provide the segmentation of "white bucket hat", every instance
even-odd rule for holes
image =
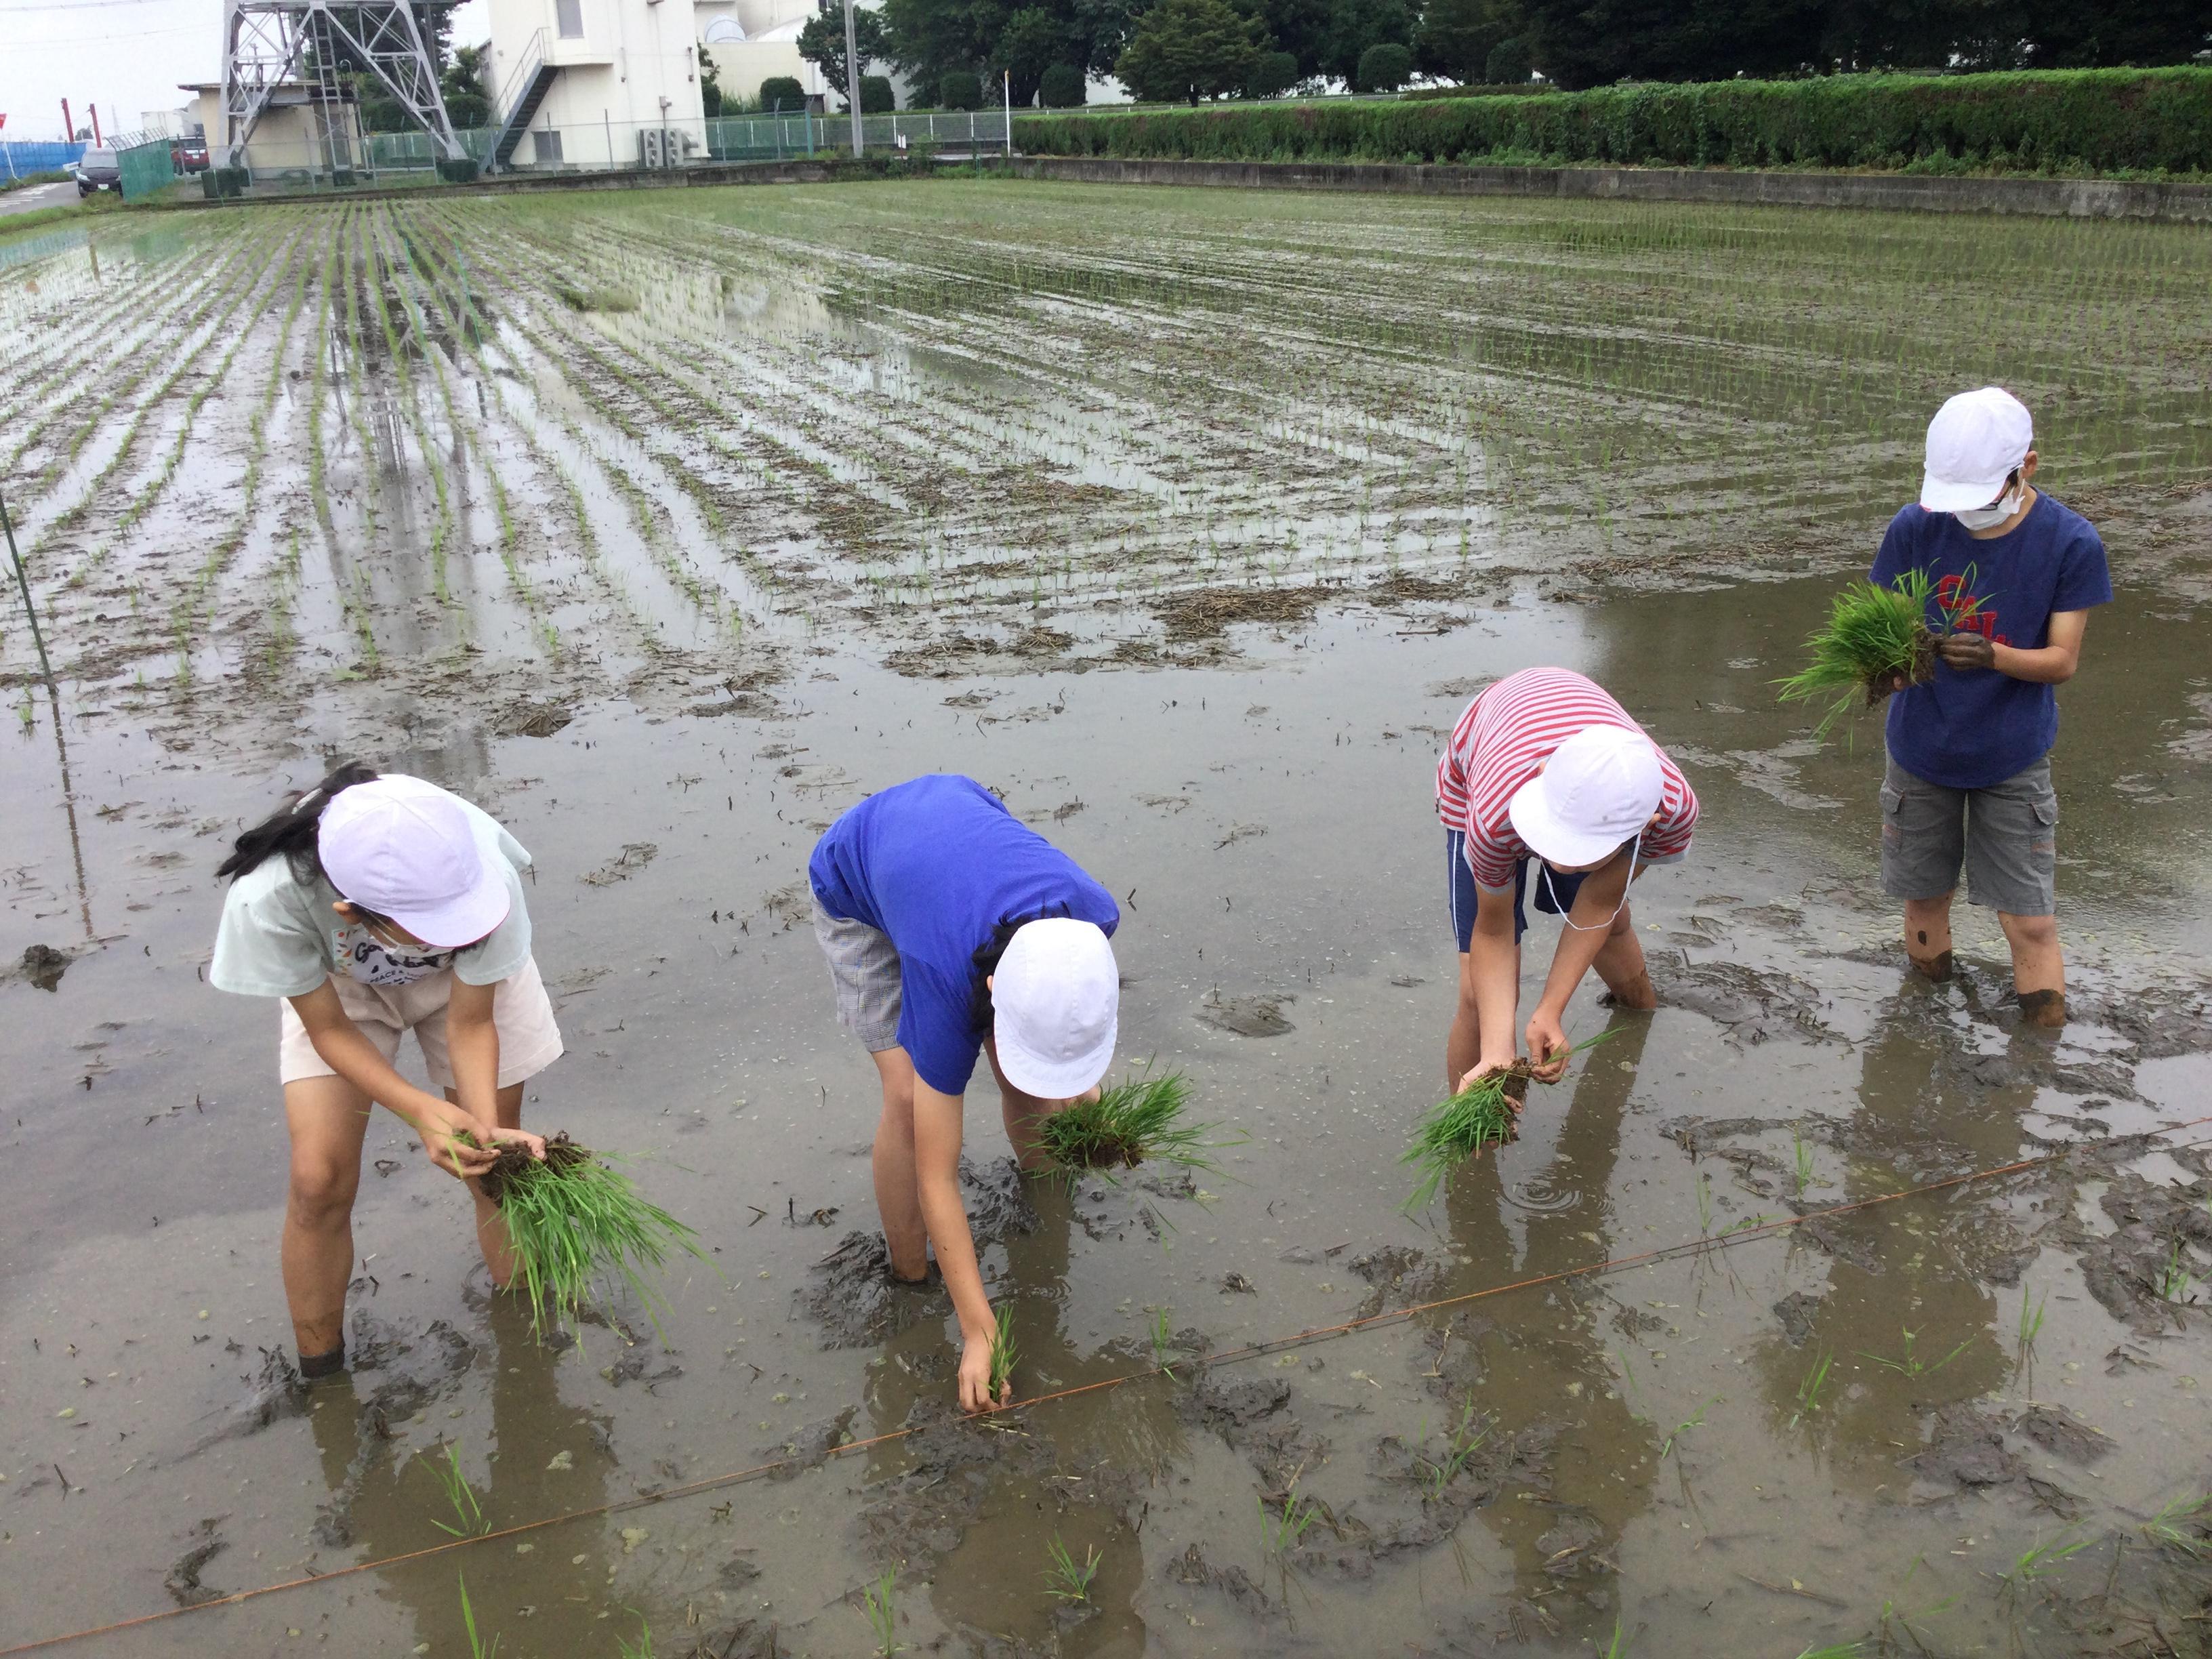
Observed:
[[[435,785],[404,775],[389,775],[342,790],[327,804],[317,824],[318,853],[325,872],[342,898],[389,920],[429,946],[446,951],[473,944],[489,935],[507,917],[510,899],[501,872],[484,855],[461,800]]]
[[[994,1031],[999,1063],[1007,1079],[1023,1092],[1042,1099],[1064,1100],[1083,1094],[1101,1079],[1110,1063],[1117,1036],[1119,974],[1109,941],[1099,927],[1070,917],[1034,920],[1015,930],[993,977]]]
[[[1988,507],[1996,501],[2011,473],[2022,465],[2033,441],[2032,416],[2021,401],[1998,386],[1987,386],[1953,396],[1941,407],[1927,430],[1924,477],[1919,504],[1930,512],[1954,513]]]
[[[1508,804],[1509,818],[1517,836],[1534,854],[1556,868],[1596,864],[1642,830],[1663,799],[1664,780],[1656,750],[1647,737],[1622,726],[1590,726],[1563,741],[1551,756],[1543,772],[1517,790]]]

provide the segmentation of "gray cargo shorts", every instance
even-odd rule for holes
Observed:
[[[832,916],[817,896],[813,902],[813,929],[828,961],[836,994],[838,1021],[860,1041],[871,1054],[898,1047],[897,1030],[902,1009],[901,964],[897,951],[889,936],[860,921]]]
[[[1891,897],[1923,901],[1940,898],[1956,890],[1963,864],[1971,902],[2009,915],[2034,918],[2055,914],[2057,799],[2047,757],[1995,786],[1971,790],[1949,788],[1923,781],[1889,758],[1881,794],[1882,817],[1881,863],[1884,890]]]

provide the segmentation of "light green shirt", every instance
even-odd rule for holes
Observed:
[[[227,894],[208,977],[216,988],[240,994],[291,998],[311,993],[335,974],[376,982],[382,977],[371,964],[387,956],[362,927],[347,922],[332,909],[342,896],[325,878],[303,884],[295,878],[289,858],[276,854],[234,882]],[[455,797],[467,816],[483,855],[504,877],[509,899],[507,916],[487,939],[449,955],[455,977],[471,985],[493,985],[520,972],[532,957],[532,930],[519,873],[532,863],[529,854],[503,827],[478,808]]]

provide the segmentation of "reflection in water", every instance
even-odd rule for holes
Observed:
[[[1825,1289],[1796,1328],[1797,1344],[1781,1335],[1763,1335],[1754,1349],[1770,1413],[1829,1449],[1836,1477],[1866,1493],[1898,1481],[1897,1461],[1921,1442],[1921,1419],[1929,1410],[1999,1389],[2010,1375],[1988,1280],[2014,1278],[2023,1260],[2023,1238],[1998,1210],[1939,1194],[1884,1206],[1821,1224],[1831,1249]],[[2002,1164],[2020,1155],[2020,1117],[2033,1102],[2033,1086],[1985,1087],[1968,1079],[1960,1065],[1961,1031],[1946,1015],[1956,991],[1909,978],[1880,1012],[1863,1049],[1857,1118],[1835,1157],[1845,1164],[1841,1183],[1846,1200],[1873,1199],[1947,1174]],[[1833,1364],[1814,1412],[1800,1404],[1806,1373],[1828,1355]]]
[[[1503,1297],[1495,1325],[1460,1316],[1454,1328],[1477,1346],[1480,1361],[1476,1408],[1496,1413],[1498,1433],[1529,1430],[1550,1433],[1548,1494],[1525,1503],[1510,1491],[1480,1514],[1512,1557],[1516,1595],[1528,1600],[1556,1593],[1563,1578],[1600,1572],[1594,1558],[1611,1559],[1626,1528],[1650,1507],[1660,1437],[1616,1390],[1607,1356],[1611,1342],[1597,1323],[1608,1304],[1577,1282]],[[1448,1234],[1461,1255],[1473,1260],[1471,1290],[1586,1265],[1612,1254],[1609,1206],[1523,1207],[1527,1248],[1517,1262],[1511,1247],[1503,1165],[1513,1157],[1510,1150],[1463,1168],[1449,1185]],[[1584,1061],[1559,1125],[1552,1168],[1522,1187],[1595,1195],[1611,1191],[1622,1121],[1651,1022],[1648,1014],[1615,1012],[1605,1042]],[[1555,1096],[1534,1089],[1528,1114],[1542,1113]]]
[[[489,1297],[484,1322],[491,1352],[477,1364],[458,1334],[436,1322],[387,1364],[339,1375],[313,1386],[310,1419],[330,1497],[316,1521],[315,1541],[371,1560],[439,1545],[449,1536],[436,1523],[459,1524],[433,1468],[454,1445],[488,1530],[600,1504],[614,1467],[606,1419],[563,1404],[556,1368],[574,1362],[574,1350],[539,1345],[518,1297]],[[460,1576],[465,1575],[480,1638],[507,1626],[511,1646],[518,1607],[605,1589],[558,1548],[569,1540],[548,1533],[555,1541],[520,1558],[514,1545],[491,1543],[390,1568],[375,1576],[380,1596],[411,1610],[417,1639],[434,1655],[469,1652],[459,1596]],[[425,1412],[443,1419],[448,1400],[463,1401],[489,1381],[490,1443],[470,1443],[455,1420],[451,1440],[414,1440],[412,1452],[399,1451],[398,1439],[409,1416]],[[459,1352],[462,1363],[449,1370],[440,1360]],[[573,1650],[594,1650],[587,1639]]]

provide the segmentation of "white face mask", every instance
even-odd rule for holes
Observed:
[[[1540,859],[1541,876],[1547,892],[1560,915],[1564,927],[1575,931],[1600,931],[1610,929],[1628,901],[1627,884],[1624,885],[1622,898],[1614,911],[1601,922],[1595,924],[1576,924],[1568,914],[1571,905],[1561,903],[1552,882],[1551,867]],[[1630,854],[1630,877],[1632,884],[1636,859],[1640,854],[1640,830],[1632,841]],[[1595,874],[1595,870],[1582,873]]]
[[[2008,520],[2018,510],[2025,481],[2016,479],[2010,489],[1992,505],[1983,507],[1954,511],[1954,516],[1966,530],[1974,531],[1990,529]]]

